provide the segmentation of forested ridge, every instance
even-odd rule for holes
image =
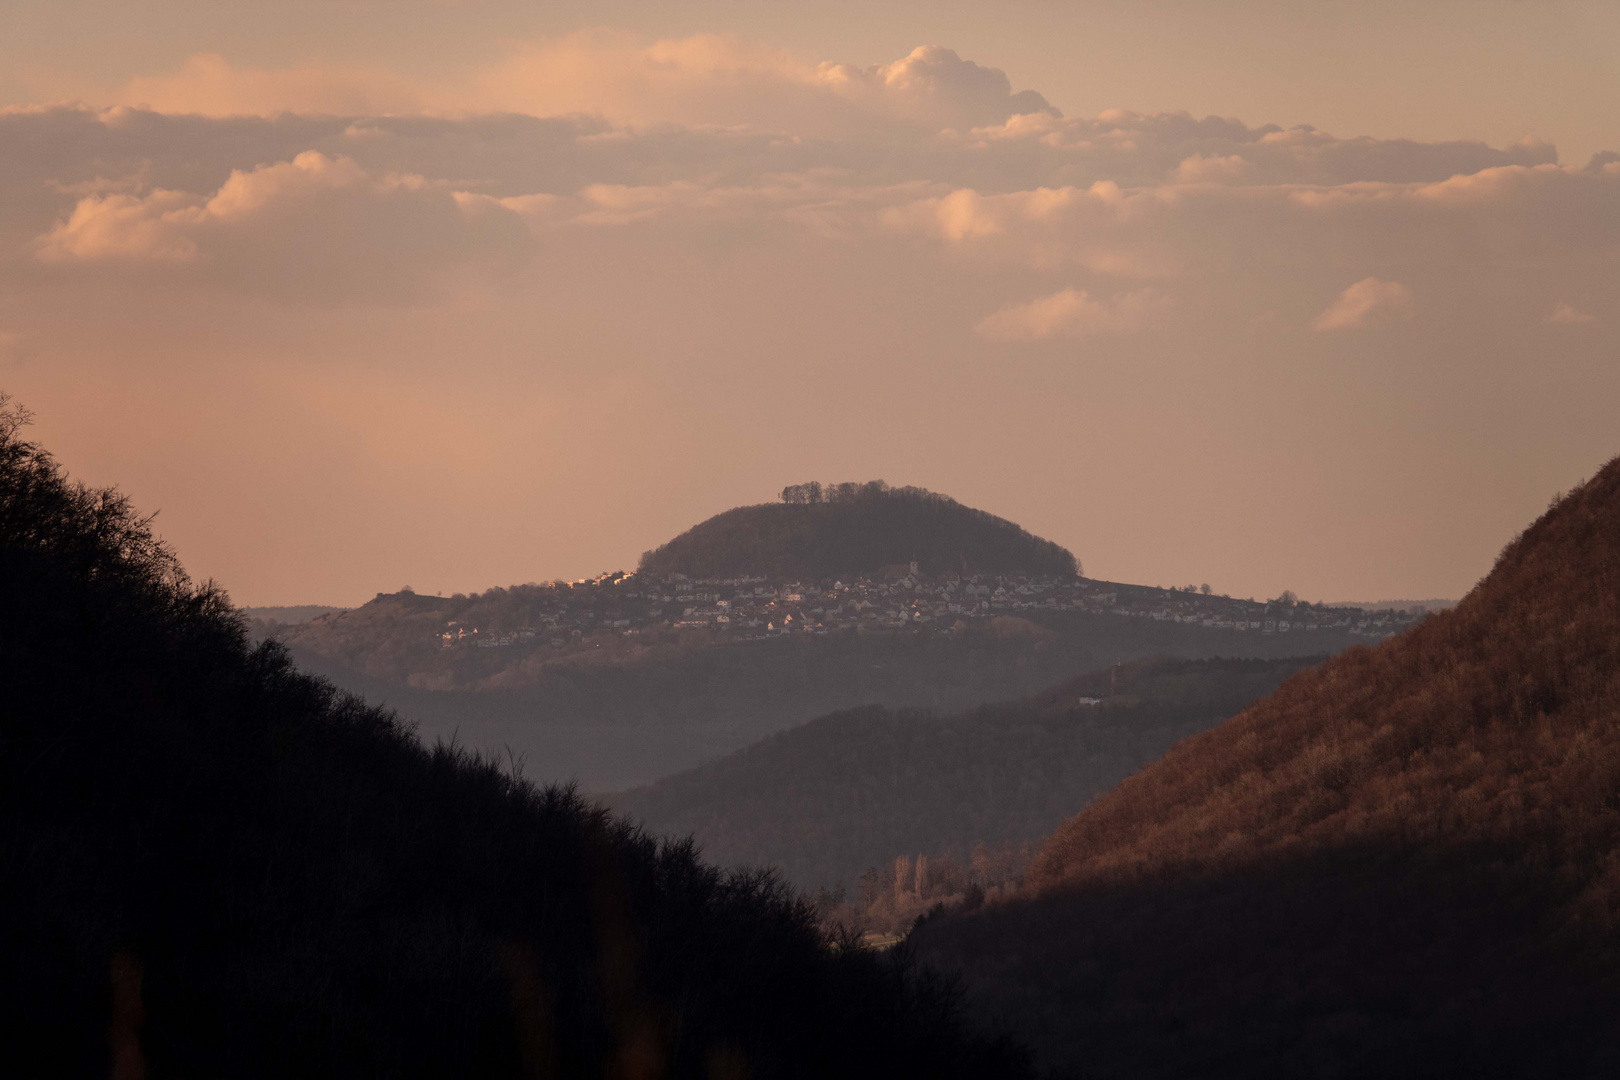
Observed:
[[[658,842],[559,788],[542,789],[448,745],[426,750],[394,716],[296,671],[275,642],[250,647],[242,620],[217,587],[193,584],[123,496],[70,483],[46,451],[20,438],[21,412],[0,402],[0,812],[0,1072],[17,1077],[435,1076],[668,1077],[1022,1076],[1026,1071],[1014,1049],[964,1035],[942,986],[895,961],[826,941],[808,909],[768,876],[724,874],[701,863],[686,844]]]
[[[1620,1072],[1620,458],[1560,501],[1504,550],[1491,574],[1457,606],[1374,648],[1356,647],[1299,676],[1228,723],[1187,740],[1060,828],[1032,863],[1022,896],[972,916],[941,917],[912,935],[927,957],[968,974],[979,1014],[1013,1019],[1045,1058],[1101,1077],[1369,1076],[1613,1076]]]
[[[889,567],[904,567],[915,561],[922,573],[1024,574],[1071,578],[1080,571],[1075,557],[1061,546],[1033,535],[1012,522],[960,504],[946,496],[913,487],[892,488],[878,480],[862,484],[796,485],[784,490],[782,502],[740,507],[713,516],[646,554],[641,559],[640,574],[657,577],[678,573],[694,578],[719,579],[756,576],[777,580],[803,578],[817,580],[876,574]]]
[[[695,836],[706,857],[723,865],[776,866],[803,888],[844,884],[850,891],[867,867],[887,871],[898,855],[955,851],[964,858],[979,843],[995,845],[1044,837],[1053,827],[1185,736],[1204,730],[1268,693],[1291,674],[1322,659],[1248,660],[1181,660],[1157,656],[1083,676],[1032,697],[946,715],[928,711],[869,707],[835,713],[765,739],[712,763],[612,797],[612,805],[662,834]]]

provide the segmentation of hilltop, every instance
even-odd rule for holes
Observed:
[[[1066,548],[1034,536],[1010,521],[964,506],[947,497],[915,487],[891,488],[880,480],[863,484],[795,485],[784,490],[781,502],[736,508],[710,518],[642,556],[640,573],[656,578],[675,574],[712,579],[759,577],[773,580],[854,578],[916,563],[922,573],[1009,574],[1070,578],[1079,574],[1079,563]]]
[[[950,715],[873,706],[825,716],[736,751],[722,759],[612,797],[612,805],[658,834],[695,836],[705,857],[722,865],[773,865],[800,887],[853,885],[871,867],[888,868],[899,854],[956,852],[964,855],[980,843],[994,845],[1036,839],[1184,737],[1212,726],[1273,689],[1288,676],[1322,658],[1275,660],[1187,660],[1158,657],[1083,676],[1034,696]]]
[[[1274,694],[1216,729],[1190,738],[1060,828],[1033,862],[1021,897],[975,916],[941,918],[914,934],[924,954],[967,973],[982,1014],[1014,1018],[1049,1062],[1083,1064],[1089,1075],[1144,1077],[1315,1075],[1612,1075],[1620,1065],[1620,604],[1620,458],[1558,503],[1504,550],[1491,574],[1456,606],[1373,648],[1357,647],[1293,678]]]
[[[689,845],[657,842],[561,788],[543,788],[445,743],[426,749],[395,716],[296,671],[277,642],[250,646],[244,621],[216,587],[195,585],[122,495],[70,483],[46,451],[16,437],[23,417],[0,400],[0,778],[0,1007],[6,1018],[0,1072],[12,1076],[445,1077],[1021,1077],[1029,1074],[1015,1049],[964,1035],[943,986],[910,973],[903,956],[876,956],[824,938],[809,909],[769,876],[724,874],[698,861]]]

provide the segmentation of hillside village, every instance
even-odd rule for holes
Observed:
[[[435,631],[442,648],[502,648],[521,645],[568,646],[572,640],[607,633],[632,636],[652,630],[705,631],[740,640],[810,634],[919,632],[943,636],[963,631],[975,620],[1065,611],[1186,623],[1235,632],[1267,634],[1309,633],[1328,628],[1377,640],[1400,631],[1423,617],[1423,611],[1370,611],[1298,603],[1290,596],[1268,602],[1234,599],[1192,586],[1173,590],[1083,579],[1011,575],[923,575],[914,564],[887,576],[849,580],[771,582],[762,577],[702,580],[675,574],[651,581],[629,573],[604,574],[598,578],[522,586],[480,594],[507,593],[503,611],[521,612],[515,625],[475,625],[451,618]]]

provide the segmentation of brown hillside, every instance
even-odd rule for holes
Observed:
[[[1220,727],[1187,740],[1056,832],[1034,866],[1034,888],[1044,890],[1116,874],[1233,864],[1367,840],[1414,842],[1514,842],[1557,878],[1580,886],[1569,916],[1611,928],[1620,908],[1620,683],[1620,463],[1620,458],[1563,500],[1505,549],[1492,573],[1454,610],[1434,615],[1408,633],[1374,647],[1357,647],[1291,680],[1270,697]]]
[[[1491,574],[1458,606],[1377,647],[1354,649],[1302,674],[1222,726],[1188,739],[1058,829],[1032,867],[1022,896],[980,912],[927,921],[912,937],[923,956],[964,973],[976,1010],[1012,1022],[1046,1062],[1094,1076],[1620,1076],[1620,458],[1508,545]]]

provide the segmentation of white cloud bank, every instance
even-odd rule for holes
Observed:
[[[747,132],[805,140],[843,140],[882,134],[883,146],[820,147],[821,154],[845,159],[885,155],[930,140],[932,164],[954,172],[970,161],[979,182],[994,178],[994,186],[1085,186],[1104,178],[1126,185],[1229,183],[1338,184],[1357,180],[1436,181],[1494,166],[1546,164],[1557,160],[1553,146],[1531,140],[1500,149],[1465,141],[1430,142],[1337,137],[1308,126],[1251,128],[1232,118],[1109,110],[1095,117],[1064,117],[1034,90],[1016,90],[1006,73],[974,62],[941,45],[924,45],[889,63],[864,66],[814,59],[732,35],[706,34],[652,41],[608,30],[590,30],[513,46],[508,54],[456,80],[415,80],[378,68],[322,62],[272,70],[236,65],[218,54],[194,54],[171,73],[139,77],[113,93],[83,95],[102,104],[216,118],[302,116],[469,119],[477,116],[593,117],[636,130],[671,127],[734,134]],[[364,130],[387,132],[387,123]]]
[[[745,131],[669,127],[643,131],[576,116],[202,118],[128,109],[61,108],[0,114],[0,136],[18,151],[0,177],[0,267],[20,259],[62,275],[93,267],[110,274],[140,263],[217,287],[326,300],[409,298],[457,273],[504,272],[543,251],[562,230],[620,228],[634,245],[692,244],[703,234],[782,244],[793,238],[858,248],[911,245],[916,259],[1019,270],[1025,295],[1115,297],[1156,281],[1162,294],[1194,295],[1174,281],[1225,279],[1233,309],[1270,307],[1280,281],[1341,290],[1345,266],[1362,277],[1323,312],[1318,302],[1291,320],[1321,330],[1346,330],[1411,316],[1411,287],[1481,259],[1498,266],[1600,259],[1620,245],[1620,167],[1604,159],[1584,169],[1552,164],[1496,164],[1434,180],[1345,180],[1333,183],[1277,182],[1277,170],[1212,144],[1308,146],[1313,157],[1355,162],[1351,177],[1378,160],[1416,161],[1435,148],[1244,128],[1231,122],[1114,114],[1094,122],[1128,134],[1129,151],[1112,141],[1103,158],[1076,150],[1088,171],[1112,163],[1118,174],[1082,184],[1046,184],[1051,162],[1027,156],[1008,140],[969,144],[949,130],[894,138],[874,157],[864,137],[801,141]],[[977,87],[985,69],[920,49],[870,79],[928,83],[935,62]],[[1498,152],[1462,146],[1435,158],[1444,166]],[[980,336],[1029,336],[998,314]],[[972,326],[997,306],[979,301]],[[1011,98],[1002,78],[988,97]],[[1041,125],[1070,123],[1042,112]],[[1537,320],[1558,300],[1547,295]]]

